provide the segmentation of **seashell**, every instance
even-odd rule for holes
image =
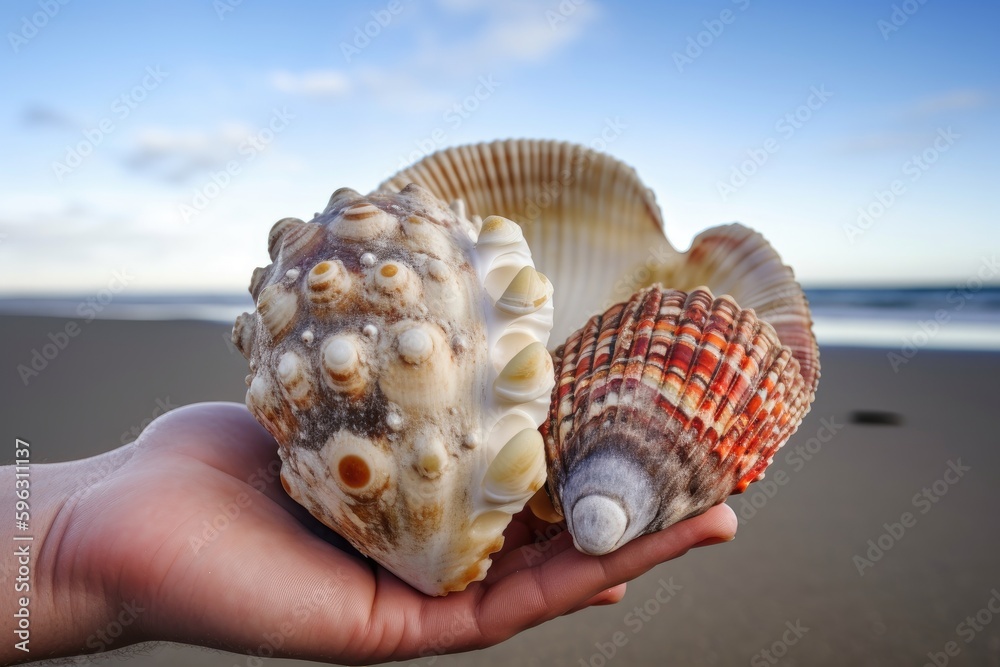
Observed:
[[[729,296],[714,297],[707,288],[697,288],[688,293],[652,285],[590,320],[555,351],[556,386],[548,420],[541,428],[546,444],[549,494],[556,512],[564,516],[578,550],[595,555],[607,553],[636,538],[703,512],[760,478],[776,452],[797,428],[812,402],[813,393],[790,347],[782,344],[773,327]]]
[[[249,357],[252,352],[253,346],[255,322],[253,317],[248,313],[242,313],[236,320],[232,333],[232,342],[245,357]]]
[[[531,267],[523,267],[509,284],[503,295],[497,300],[496,307],[512,315],[524,315],[535,311],[551,298],[553,290],[551,284],[545,276]]]
[[[546,417],[554,375],[546,346],[552,322],[551,287],[534,272],[530,252],[516,223],[492,218],[483,243],[477,245],[478,226],[425,189],[415,185],[398,194],[337,190],[324,212],[308,223],[286,219],[273,227],[268,243],[273,263],[254,273],[258,311],[239,316],[233,337],[253,368],[246,404],[279,443],[282,482],[289,495],[363,552],[421,591],[439,596],[483,578],[513,514],[520,511],[544,481],[544,445],[536,429]]]
[[[344,239],[356,241],[365,241],[384,236],[398,226],[396,217],[366,201],[360,201],[349,206],[337,217],[337,224],[332,226],[332,232],[337,236]]]
[[[420,300],[421,292],[421,282],[416,273],[404,263],[393,260],[388,260],[376,266],[370,275],[370,288],[367,296],[377,302],[402,306],[410,305]]]
[[[369,372],[364,358],[363,345],[357,336],[352,334],[333,335],[324,343],[320,353],[325,381],[331,389],[348,397],[357,398],[364,394],[369,382]]]
[[[321,307],[332,304],[347,294],[351,291],[351,275],[345,267],[342,261],[337,259],[318,262],[309,270],[306,280],[306,284],[308,291],[308,297],[313,304]]]
[[[279,442],[284,489],[315,516],[412,586],[437,596],[483,578],[512,515],[527,504],[548,521],[564,515],[579,549],[598,554],[708,508],[755,480],[810,407],[819,378],[819,357],[806,300],[791,271],[761,235],[736,224],[706,230],[682,253],[667,241],[655,197],[626,164],[582,146],[552,141],[512,140],[452,148],[429,156],[394,176],[368,195],[340,188],[313,221],[279,220],[268,237],[272,264],[255,272],[251,285],[258,311],[238,319],[233,336],[252,366],[246,405]],[[553,358],[544,351],[551,332],[561,345]]]
[[[257,301],[257,309],[262,323],[269,332],[274,340],[280,340],[289,330],[297,313],[298,302],[294,293],[289,291],[279,284],[272,284],[262,290]]]
[[[308,409],[313,404],[315,397],[312,385],[312,376],[306,361],[297,352],[289,351],[280,356],[275,374],[281,386],[285,398],[299,409]]]
[[[487,495],[497,502],[508,502],[521,498],[526,494],[533,494],[543,486],[546,475],[545,460],[542,437],[536,429],[527,428],[521,431],[505,444],[491,464],[484,479],[484,488]]]
[[[553,372],[552,359],[542,343],[534,342],[525,347],[512,358],[505,366],[494,382],[494,391],[501,397],[512,402],[526,402],[548,393],[552,387],[551,377]]]
[[[290,217],[284,218],[274,223],[268,234],[268,250],[270,258],[276,260],[280,251],[282,236],[292,228],[298,225],[305,224],[301,219]]]
[[[505,140],[446,149],[428,156],[379,185],[380,191],[393,192],[416,183],[445,202],[460,201],[470,220],[484,218],[480,241],[516,236],[514,231],[490,216],[501,216],[518,224],[532,252],[534,266],[549,278],[558,296],[551,339],[558,344],[593,316],[654,282],[687,292],[703,284],[717,294],[730,294],[742,307],[754,309],[759,317],[771,323],[783,344],[789,346],[813,392],[819,379],[819,355],[806,298],[789,269],[761,235],[736,223],[710,229],[698,236],[685,254],[675,249],[664,235],[663,217],[653,195],[632,168],[611,157],[581,145],[547,140]]]
[[[325,213],[329,213],[345,206],[351,203],[364,199],[363,195],[356,191],[350,188],[345,187],[337,189],[330,197]]]

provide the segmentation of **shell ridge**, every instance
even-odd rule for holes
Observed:
[[[634,169],[607,155],[581,145],[550,140],[512,139],[441,149],[385,180],[378,189],[391,192],[415,181],[445,200],[464,199],[470,216],[502,215],[524,224],[537,268],[551,279],[560,299],[553,329],[554,340],[561,341],[607,303],[617,302],[622,278],[631,283],[630,271],[646,264],[651,248],[662,246],[670,256],[678,254],[664,237],[662,215],[651,190],[642,183]],[[457,175],[453,187],[430,181],[423,166],[444,165]],[[581,275],[580,264],[593,264],[596,268]],[[507,161],[506,169],[496,169],[497,160]],[[513,202],[507,198],[509,192],[517,196]]]
[[[593,317],[557,353],[560,378],[568,378],[566,348],[574,356],[572,380],[560,385],[559,417],[563,428],[551,434],[548,493],[566,519],[577,548],[589,553],[605,553],[636,537],[700,513],[761,477],[777,451],[794,431],[812,400],[793,350],[779,339],[772,324],[758,317],[752,308],[743,308],[729,293],[715,297],[707,286],[684,292],[652,285],[606,311],[603,318]]]

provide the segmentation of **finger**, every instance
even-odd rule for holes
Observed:
[[[573,549],[564,550],[537,567],[518,570],[495,582],[489,587],[480,611],[481,625],[489,643],[502,640],[519,631],[569,611],[604,590],[634,578],[662,562],[678,557],[697,544],[712,538],[732,538],[738,524],[732,510],[723,505],[711,509],[703,515],[681,522],[662,531],[636,539],[613,553],[599,557],[587,556]]]
[[[517,571],[539,566],[566,550],[574,548],[572,538],[564,526],[560,527],[556,524],[549,524],[551,531],[543,535],[536,534],[534,539],[514,550],[498,555],[491,566],[486,579],[487,583],[495,582]]]
[[[627,584],[623,583],[605,590],[592,597],[583,603],[567,611],[562,615],[569,615],[593,606],[606,606],[616,604],[623,599],[626,591]]]

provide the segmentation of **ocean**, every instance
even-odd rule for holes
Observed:
[[[906,288],[814,288],[805,290],[811,304],[816,335],[821,345],[897,348],[904,352],[923,348],[948,349],[1000,350],[1000,286],[985,286],[969,283],[958,287]],[[38,315],[91,320],[96,318],[126,320],[196,320],[228,323],[234,321],[237,315],[254,307],[247,293],[189,294],[115,294],[102,293],[56,296],[0,296],[0,314]]]

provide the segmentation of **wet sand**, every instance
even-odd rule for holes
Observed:
[[[1000,665],[1000,616],[983,610],[1000,585],[1000,428],[996,425],[1000,410],[1000,353],[921,351],[894,372],[884,349],[823,348],[823,377],[814,409],[770,469],[766,480],[728,502],[742,518],[735,542],[700,550],[661,566],[634,582],[622,604],[563,617],[482,652],[436,658],[435,665],[749,665],[923,665],[952,641],[959,652],[947,665]],[[200,322],[95,322],[80,325],[80,330],[37,377],[24,384],[16,370],[67,324],[58,318],[0,316],[3,343],[0,418],[7,436],[30,440],[36,462],[80,458],[119,446],[164,409],[204,400],[243,400],[246,363],[228,343],[228,327]],[[249,657],[164,643],[140,648],[133,655],[94,657],[96,665],[247,665]],[[682,587],[663,605],[655,597],[670,578]],[[272,660],[266,664],[293,665],[300,661]],[[10,463],[10,451],[5,447],[2,463]],[[959,625],[979,612],[974,624]]]

